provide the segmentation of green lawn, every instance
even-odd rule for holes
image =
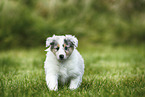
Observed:
[[[95,45],[97,46],[88,47],[87,49],[83,49],[79,48],[79,50],[83,57],[85,61],[85,71],[82,84],[78,89],[73,91],[69,90],[66,86],[59,88],[59,90],[55,92],[53,91],[49,91],[46,85],[45,79],[45,75],[43,65],[44,67],[43,63],[45,59],[45,53],[43,48],[31,49],[16,49],[4,51],[0,51],[0,96],[3,97],[7,96],[12,97],[22,97],[20,96],[27,97],[37,96],[40,97],[54,97],[59,96],[66,97],[78,97],[76,96],[83,97],[96,97],[100,96],[105,97],[111,96],[110,97],[145,97],[145,46],[108,46],[104,45],[100,46]]]

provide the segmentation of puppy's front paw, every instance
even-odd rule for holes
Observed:
[[[70,86],[69,88],[70,90],[74,90],[77,89],[77,86]]]
[[[57,77],[53,75],[47,75],[46,78],[47,85],[49,89],[49,90],[56,91],[58,90],[58,84]]]
[[[73,90],[78,88],[80,84],[81,80],[81,78],[79,77],[72,79],[71,80],[70,84],[69,89]]]
[[[48,86],[49,90],[53,91],[57,91],[58,89],[57,85],[50,85]]]

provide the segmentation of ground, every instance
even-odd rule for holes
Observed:
[[[76,90],[72,91],[67,88],[67,86],[61,87],[60,87],[58,91],[54,92],[55,91],[49,91],[46,85],[45,79],[44,64],[45,56],[46,52],[44,52],[44,48],[19,49],[15,49],[3,51],[0,51],[0,96],[3,97],[9,96],[12,97],[30,97],[34,96],[45,97],[54,97],[59,96],[66,97],[77,97],[75,96],[84,97],[94,97],[98,96],[105,97],[109,96],[110,97],[144,97],[145,95],[145,46],[142,45],[138,46],[134,46],[124,45],[120,46],[102,45],[101,46],[95,45],[96,46],[92,46],[85,49],[83,48],[79,48],[79,50],[83,57],[85,61],[85,72],[84,74],[82,83],[80,87]]]

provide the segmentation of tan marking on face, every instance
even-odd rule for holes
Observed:
[[[58,45],[57,43],[57,47],[60,47],[59,43]]]
[[[56,48],[54,44],[51,49],[51,50],[54,54],[55,56],[57,51],[59,51],[56,49],[60,47],[60,46],[58,43]],[[54,49],[54,47],[55,47],[55,48]]]
[[[74,49],[74,47],[68,47],[68,50],[64,52],[66,52],[66,56],[69,57],[72,53]]]
[[[64,47],[66,47],[66,44],[64,44]]]
[[[51,49],[51,50],[54,54],[55,56],[56,54],[56,50],[55,49]]]

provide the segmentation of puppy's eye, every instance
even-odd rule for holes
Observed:
[[[58,52],[59,48],[59,47],[57,47],[56,49]]]
[[[69,49],[67,48],[69,47],[65,47],[65,50]]]
[[[50,44],[51,46],[54,45],[54,42],[51,42]]]

